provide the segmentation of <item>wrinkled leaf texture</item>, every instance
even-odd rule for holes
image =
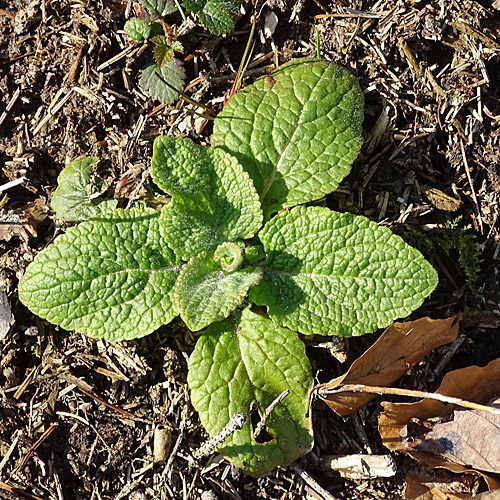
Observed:
[[[71,228],[40,253],[28,267],[19,286],[19,299],[34,313],[47,320],[68,330],[76,330],[87,335],[113,341],[132,339],[146,335],[172,320],[178,314],[173,299],[173,287],[180,271],[173,253],[160,236],[158,220],[160,215],[154,210],[137,208],[129,210],[118,210]]]
[[[215,119],[212,143],[235,155],[252,177],[260,197],[266,218],[272,213],[284,208],[318,199],[336,189],[340,181],[348,174],[361,146],[364,97],[356,78],[340,65],[326,61],[299,59],[283,65],[270,75],[260,79],[231,97],[224,108]]]
[[[286,390],[291,392],[274,410],[266,423],[267,432],[272,436],[271,442],[257,442],[252,436],[252,424],[248,420],[244,427],[226,439],[219,451],[249,475],[258,476],[268,472],[278,465],[287,465],[311,449],[313,442],[311,418],[306,417],[308,391],[312,388],[312,378],[304,344],[293,331],[274,325],[271,321],[246,309],[241,314],[210,326],[199,339],[189,362],[188,382],[191,390],[193,404],[199,413],[201,422],[212,437],[225,427],[234,414],[239,413],[249,416],[253,408],[261,415],[272,401]]]

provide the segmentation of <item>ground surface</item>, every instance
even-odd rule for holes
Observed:
[[[8,302],[16,319],[0,339],[0,458],[0,480],[24,493],[0,489],[0,498],[84,499],[214,498],[305,498],[308,488],[291,467],[254,480],[214,458],[195,461],[192,453],[207,438],[191,406],[186,383],[186,360],[196,341],[175,321],[144,340],[112,345],[58,329],[33,316],[17,300],[16,285],[27,264],[60,231],[48,206],[60,169],[81,154],[101,157],[100,172],[113,186],[126,175],[129,182],[115,193],[124,207],[138,199],[147,180],[153,139],[160,134],[183,135],[208,144],[211,126],[198,133],[200,121],[185,111],[185,104],[159,106],[138,88],[137,73],[149,58],[148,51],[136,46],[120,30],[133,12],[131,2],[116,0],[0,0],[0,113],[19,89],[20,93],[6,117],[0,120],[0,185],[24,176],[26,183],[8,190],[0,203],[0,285],[4,328]],[[500,171],[500,13],[490,0],[430,1],[271,0],[246,6],[233,35],[216,38],[197,26],[182,36],[189,95],[219,111],[232,83],[248,38],[252,13],[258,12],[255,50],[244,85],[293,57],[315,57],[317,32],[323,57],[347,65],[359,79],[366,96],[365,149],[349,176],[326,203],[332,208],[359,213],[386,224],[421,248],[440,273],[440,287],[414,316],[444,317],[462,312],[461,332],[465,338],[440,374],[433,373],[444,351],[437,351],[401,381],[401,387],[435,390],[444,372],[473,364],[483,365],[500,355],[500,288],[498,284]],[[316,442],[313,452],[300,461],[300,466],[336,498],[401,498],[408,463],[397,456],[398,474],[390,479],[354,481],[320,471],[318,465],[325,454],[386,453],[376,429],[379,406],[375,401],[344,422],[320,402],[314,403]],[[348,361],[342,365],[322,348],[309,348],[314,372],[322,382],[345,372],[350,363],[376,339],[374,335],[353,340],[345,347]],[[449,252],[440,244],[421,243],[460,215]],[[474,246],[468,244],[460,262],[458,250],[466,225],[478,240],[482,263],[474,277]],[[389,122],[385,135],[379,141],[369,141],[375,122],[384,112]],[[279,21],[274,32],[263,28],[272,11]],[[163,437],[172,443],[163,457],[159,456]],[[33,454],[27,454],[44,432],[49,431]],[[167,21],[180,26],[182,19],[174,13]]]

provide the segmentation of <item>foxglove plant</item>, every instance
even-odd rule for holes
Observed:
[[[211,437],[221,431],[236,413],[261,414],[284,391],[290,392],[266,420],[267,440],[254,435],[251,419],[222,443],[220,452],[245,472],[257,476],[277,466],[288,464],[311,449],[313,442],[311,419],[305,416],[312,379],[305,348],[297,333],[352,336],[372,332],[412,313],[435,288],[438,275],[421,254],[387,229],[363,217],[306,204],[336,189],[360,150],[363,114],[363,94],[356,79],[348,71],[332,62],[296,59],[233,96],[216,119],[210,149],[187,140],[160,136],[154,142],[151,176],[156,185],[172,197],[160,212],[142,205],[126,210],[103,211],[102,203],[81,193],[94,159],[67,167],[78,171],[81,207],[70,205],[72,216],[87,219],[57,238],[28,267],[19,287],[19,297],[34,313],[61,327],[111,341],[129,340],[149,334],[179,315],[191,331],[203,331],[190,358],[188,380],[194,405]],[[59,217],[65,217],[63,198],[72,200],[71,189],[60,186],[52,201]],[[265,306],[267,314],[251,305]]]

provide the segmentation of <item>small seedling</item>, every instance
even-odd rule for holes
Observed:
[[[64,328],[114,342],[146,336],[179,315],[191,331],[203,331],[190,358],[188,379],[193,403],[212,438],[224,429],[236,413],[247,417],[246,423],[219,446],[221,453],[247,473],[256,476],[291,462],[311,449],[313,442],[311,418],[306,417],[308,391],[313,387],[310,366],[297,331],[305,335],[361,335],[386,326],[415,310],[437,285],[437,273],[421,254],[387,229],[361,216],[305,205],[333,191],[348,172],[361,147],[363,95],[356,78],[335,63],[316,60],[296,60],[234,95],[214,121],[213,147],[205,148],[185,139],[155,138],[152,162],[152,180],[172,198],[159,213],[140,204],[131,209],[98,213],[62,234],[30,263],[19,286],[19,297],[34,313]],[[257,415],[265,419],[265,430],[257,435],[251,417]],[[81,195],[85,204],[84,217],[89,218],[89,201]],[[289,390],[285,398],[273,406],[274,400]],[[64,207],[59,206],[57,216],[64,218]],[[251,305],[265,306],[267,313]]]
[[[144,7],[136,10],[138,16],[128,20],[123,29],[131,39],[139,43],[149,40],[154,44],[153,52],[156,63],[151,64],[141,71],[139,82],[142,88],[148,92],[154,98],[168,104],[175,102],[184,85],[185,75],[181,62],[174,57],[174,53],[183,51],[182,45],[177,40],[175,30],[168,29],[162,18],[179,9],[185,21],[186,19],[178,0],[140,0]],[[235,28],[232,16],[237,10],[240,4],[240,0],[184,0],[183,5],[190,11],[197,13],[202,25],[216,35],[227,34]]]
[[[185,76],[181,61],[174,57],[174,53],[183,51],[182,45],[177,41],[175,30],[170,31],[168,26],[163,22],[155,21],[154,14],[143,13],[143,17],[129,19],[125,25],[124,30],[135,42],[143,42],[149,39],[154,44],[153,53],[155,62],[148,65],[140,72],[139,85],[150,94],[153,98],[165,103],[170,104],[176,101],[184,86]],[[153,8],[152,12],[159,12]]]
[[[240,0],[183,0],[181,5],[189,11],[197,14],[202,25],[211,32],[216,35],[227,34],[234,30],[233,14],[237,12],[240,5]],[[187,20],[181,6],[179,0],[140,0],[142,4],[149,12],[155,20],[179,10],[184,20]]]

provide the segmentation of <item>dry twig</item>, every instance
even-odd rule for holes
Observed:
[[[394,395],[418,398],[432,399],[474,410],[482,411],[492,414],[500,415],[500,408],[497,408],[476,403],[453,397],[447,396],[437,393],[433,393],[422,391],[397,388],[373,386],[368,386],[360,384],[347,384],[337,388],[313,388],[311,393],[315,393],[321,396],[326,396],[346,392],[356,392],[369,393],[383,395]]]
[[[291,392],[287,389],[281,393],[278,397],[274,399],[271,403],[265,410],[263,414],[261,419],[254,430],[253,434],[253,438],[256,439],[264,429],[267,421],[270,416],[274,410]]]
[[[14,470],[13,473],[23,468],[24,466],[32,456],[38,448],[50,435],[57,428],[59,424],[57,423],[52,423],[47,429],[40,437],[31,447],[28,452],[21,460]]]
[[[0,117],[0,125],[1,125],[14,105],[18,98],[22,89],[18,88],[8,103],[6,108]]]
[[[194,454],[195,458],[200,458],[211,455],[216,451],[217,447],[223,443],[228,437],[238,430],[242,429],[246,422],[246,416],[238,412],[237,414],[233,415],[227,425],[215,436],[204,443]]]

